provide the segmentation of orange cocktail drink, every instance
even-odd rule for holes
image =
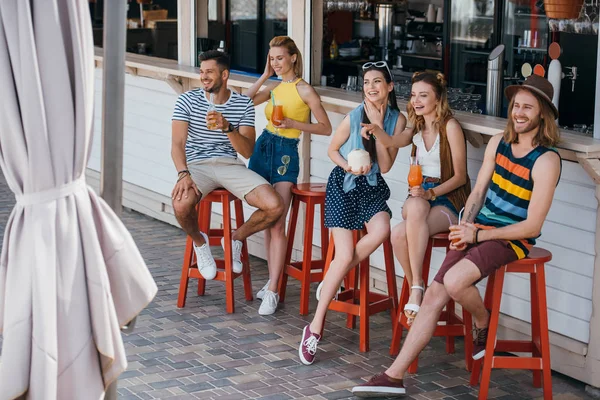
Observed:
[[[422,172],[421,165],[419,165],[415,157],[411,157],[411,161],[410,165],[409,174],[407,179],[409,188],[419,186],[421,186],[423,182],[423,177]]]
[[[271,115],[271,120],[274,126],[279,126],[283,120],[284,118],[283,110],[283,106],[281,105],[274,105],[273,108],[272,117]]]

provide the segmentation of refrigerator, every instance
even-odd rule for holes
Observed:
[[[524,63],[529,63],[532,67],[540,63],[546,68],[548,64],[547,53],[549,38],[548,22],[544,13],[542,0],[446,0],[446,20],[450,22],[446,30],[444,70],[449,82],[449,86],[459,88],[470,93],[480,94],[482,99],[479,106],[486,114],[485,103],[488,55],[499,44],[505,44],[504,65],[504,87],[523,81],[521,68]],[[500,116],[506,117],[507,103],[505,98]]]

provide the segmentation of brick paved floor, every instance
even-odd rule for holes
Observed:
[[[130,366],[119,381],[119,398],[123,400],[172,399],[288,399],[297,398],[334,399],[351,398],[350,388],[393,362],[388,353],[391,334],[390,314],[381,314],[371,318],[371,351],[364,354],[358,352],[358,331],[345,328],[343,315],[333,312],[329,313],[324,339],[319,349],[317,362],[311,366],[304,366],[298,361],[297,348],[302,328],[310,318],[298,316],[299,286],[291,278],[286,303],[272,316],[258,316],[259,301],[248,302],[244,300],[241,282],[236,282],[236,314],[225,314],[224,288],[221,282],[208,282],[206,296],[199,298],[195,293],[195,284],[189,289],[187,306],[183,310],[176,307],[181,263],[185,237],[181,230],[126,209],[123,219],[136,241],[159,288],[157,297],[138,319],[135,333],[124,336]],[[421,355],[419,373],[407,378],[409,399],[476,399],[477,389],[468,385],[469,376],[464,368],[463,341],[458,341],[456,355],[446,355],[444,340],[434,339]],[[495,371],[492,378],[490,397],[502,399],[522,399],[539,398],[542,392],[531,386],[531,373],[520,371]],[[585,399],[584,385],[565,376],[553,373],[554,399]],[[0,174],[0,240],[14,199]],[[254,290],[258,290],[266,281],[266,266],[263,260],[253,257],[251,266]],[[313,295],[311,299],[311,314],[317,304]]]

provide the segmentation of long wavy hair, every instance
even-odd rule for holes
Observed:
[[[439,132],[441,181],[442,183],[447,181],[454,176],[454,167],[451,150],[447,135],[447,125],[453,115],[448,103],[446,82],[443,74],[439,73],[423,72],[416,72],[412,78],[412,83],[421,82],[427,83],[432,87],[438,101],[436,108],[436,117],[434,121],[433,128]],[[463,208],[471,191],[470,179],[467,173],[466,183],[447,194],[448,200],[452,203],[456,210]],[[415,132],[422,132],[425,127],[425,121],[423,116],[417,115],[410,101],[407,105],[408,119],[410,124],[415,127]],[[417,148],[413,143],[413,154]],[[465,166],[467,161],[465,156]],[[466,140],[463,135],[463,140]]]
[[[362,138],[362,142],[365,149],[369,154],[373,162],[377,162],[377,157],[375,137],[372,136],[368,139]],[[373,65],[363,70],[363,79],[367,72],[372,71],[377,71],[382,73],[387,84],[393,83],[393,79],[389,72],[388,68],[384,66],[382,67],[377,67]],[[392,89],[388,94],[388,105],[391,109],[399,111],[399,107],[398,107],[395,89]],[[363,108],[362,118],[362,122],[369,124],[371,123],[364,109]],[[364,89],[363,91],[363,100],[364,98]]]
[[[290,37],[286,36],[275,36],[269,43],[269,48],[278,47],[284,47],[288,52],[291,56],[296,55],[296,60],[293,64],[293,70],[296,76],[301,78],[303,73],[303,62],[301,53],[294,41]]]
[[[557,145],[560,140],[560,134],[559,129],[555,121],[555,116],[547,101],[538,94],[525,88],[519,90],[525,90],[532,94],[538,101],[540,105],[540,122],[538,131],[532,141],[532,145],[535,147],[539,145],[546,147],[553,147]],[[519,135],[514,128],[514,122],[511,118],[516,95],[509,102],[508,113],[510,119],[504,132],[503,137],[505,142],[510,143],[518,143],[519,139]]]
[[[443,123],[453,115],[449,105],[447,95],[447,83],[443,74],[442,73],[424,72],[417,72],[413,74],[412,80],[412,84],[419,82],[423,82],[431,86],[438,102],[436,109],[436,117],[434,121],[433,128],[439,131],[442,123]],[[425,120],[423,116],[417,115],[410,101],[407,103],[407,109],[409,125],[414,127],[416,132],[421,131],[425,128]]]

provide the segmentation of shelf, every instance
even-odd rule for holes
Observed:
[[[470,54],[481,55],[490,56],[488,55],[492,52],[491,51],[479,50],[474,50],[463,49],[461,50],[463,53]]]
[[[484,87],[488,85],[484,82],[468,81],[461,81],[461,83],[468,85],[481,86],[482,86]]]
[[[548,17],[544,14],[539,14],[521,13],[515,13],[514,15],[519,17],[523,16],[524,17],[533,17],[542,18],[546,19]]]
[[[426,59],[437,60],[441,61],[442,59],[441,57],[435,56],[422,55],[410,53],[402,53],[398,55],[402,56],[400,57],[405,57],[409,58],[409,57],[422,59]]]
[[[525,51],[538,52],[547,53],[547,49],[541,48],[523,47],[514,47],[514,50],[521,50]]]

